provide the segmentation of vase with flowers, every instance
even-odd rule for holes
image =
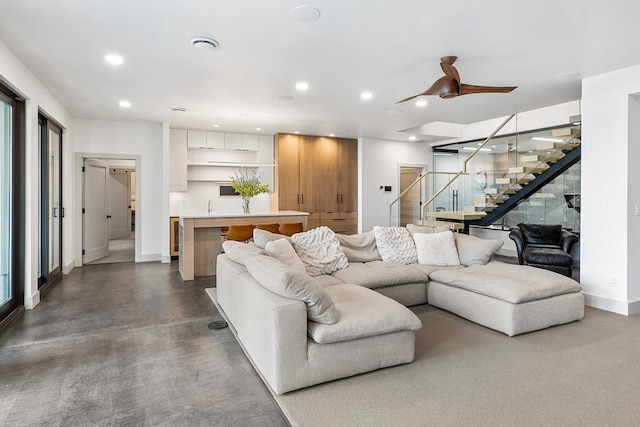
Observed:
[[[243,203],[242,204],[243,211],[246,215],[250,213],[250,202],[253,197],[263,193],[268,193],[271,191],[268,184],[262,184],[260,181],[260,174],[257,169],[249,168],[241,168],[240,170],[235,172],[231,177],[231,186],[242,199]]]

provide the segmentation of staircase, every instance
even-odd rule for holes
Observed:
[[[539,191],[579,161],[581,154],[579,128],[569,127],[547,131],[533,131],[526,135],[516,133],[508,136],[493,138],[515,115],[512,115],[483,142],[474,147],[473,152],[461,164],[460,172],[425,172],[391,203],[389,211],[390,226],[392,222],[392,207],[416,184],[423,182],[422,187],[429,189],[421,206],[420,222],[424,225],[435,225],[447,223],[453,228],[468,230],[469,225],[487,226],[493,224],[512,210],[518,211],[520,206],[528,206],[521,214],[542,209],[548,213],[550,198],[557,196]],[[437,174],[448,175],[446,184],[435,185]],[[580,195],[563,188],[555,193],[575,197]],[[459,156],[469,146],[462,144],[455,153]],[[565,206],[572,207],[571,201],[567,198]],[[464,207],[458,211],[458,201]]]

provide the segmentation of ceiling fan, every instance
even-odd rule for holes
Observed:
[[[478,93],[507,93],[512,91],[518,86],[507,86],[503,87],[485,86],[470,85],[461,83],[459,74],[453,63],[457,60],[457,56],[446,56],[441,58],[441,67],[445,75],[439,79],[428,89],[421,93],[396,102],[402,103],[423,95],[437,95],[444,99],[451,98],[462,95]]]

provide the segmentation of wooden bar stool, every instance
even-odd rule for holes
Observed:
[[[300,222],[296,223],[284,223],[280,225],[280,234],[290,236],[296,233],[303,232],[303,224]]]
[[[279,233],[280,227],[281,226],[277,223],[267,223],[265,224],[258,224],[257,223],[256,228],[274,233]]]
[[[250,240],[253,236],[253,230],[255,227],[251,223],[246,225],[230,225],[228,231],[226,235],[226,240],[242,241],[242,242]]]

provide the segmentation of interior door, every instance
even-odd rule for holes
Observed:
[[[123,239],[130,237],[131,227],[130,198],[129,183],[129,172],[115,169],[110,169],[109,190],[109,214],[111,217],[108,222],[110,231],[109,236],[110,239]]]
[[[0,92],[0,315],[0,321],[9,311],[9,309],[13,309],[16,301],[12,284],[11,275],[11,256],[12,242],[11,238],[12,234],[11,219],[11,177],[12,163],[11,159],[12,147],[12,119],[13,107],[10,99]]]
[[[108,163],[95,159],[85,159],[84,164],[84,194],[83,217],[83,263],[88,263],[107,256],[109,252],[108,225],[108,203],[109,199],[108,188]]]
[[[406,226],[407,223],[419,224],[420,219],[421,197],[421,184],[417,184],[412,187],[410,191],[403,196],[400,200],[400,226]],[[400,172],[400,193],[404,192],[419,176],[422,172],[422,168],[416,167],[401,167]]]

